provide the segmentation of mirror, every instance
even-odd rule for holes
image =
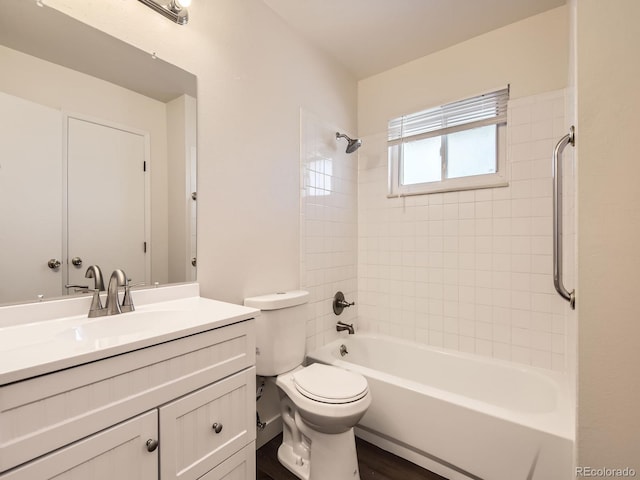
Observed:
[[[0,17],[0,137],[0,266],[0,304],[34,301],[78,293],[81,287],[65,287],[69,284],[93,287],[93,280],[84,277],[87,266],[98,264],[107,282],[113,269],[122,268],[135,286],[195,281],[196,127],[196,76],[35,1],[3,0],[3,7],[12,14]]]

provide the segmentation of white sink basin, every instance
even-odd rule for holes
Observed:
[[[196,295],[167,301],[140,303],[135,311],[109,316],[90,318],[83,314],[18,324],[0,328],[0,385],[119,354],[202,332],[254,317],[260,312],[252,308],[206,299]],[[140,292],[140,299],[145,300],[152,294]],[[35,304],[35,308],[44,309],[43,304]],[[164,287],[165,291],[172,287]]]
[[[85,342],[92,343],[97,347],[104,347],[110,345],[134,340],[143,335],[147,335],[160,328],[165,331],[169,322],[177,328],[180,326],[180,320],[188,317],[192,313],[184,311],[158,310],[157,311],[131,312],[112,316],[100,317],[72,326],[58,334],[58,338],[75,342]]]
[[[67,343],[70,348],[74,348],[79,343],[92,343],[98,348],[112,344],[120,343],[132,340],[140,336],[148,336],[159,330],[166,331],[170,324],[173,328],[180,327],[180,319],[186,319],[193,314],[187,311],[169,310],[152,310],[136,311],[117,315],[89,318],[85,316],[77,316],[48,321],[10,327],[0,330],[2,334],[2,341],[0,345],[0,352],[15,351],[39,345],[43,345],[50,347],[52,343]]]

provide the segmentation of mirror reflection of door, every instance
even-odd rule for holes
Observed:
[[[62,122],[60,111],[11,95],[0,92],[0,185],[0,262],[2,274],[0,278],[0,303],[26,299],[36,300],[38,294],[47,298],[60,295],[63,268],[61,223],[62,219]],[[59,268],[50,269],[47,264],[50,258],[62,262]],[[52,162],[50,158],[59,159]]]
[[[197,167],[197,153],[195,145],[195,137],[192,141],[194,146],[190,148],[190,155],[188,159],[188,164],[187,169],[189,173],[188,177],[190,196],[191,200],[188,207],[189,215],[188,239],[189,245],[187,263],[187,270],[186,281],[196,281],[196,267],[197,263],[196,250],[197,216],[197,209],[196,205],[197,197],[196,171]],[[196,131],[194,126],[193,131]]]
[[[67,227],[68,283],[93,286],[93,280],[83,278],[88,265],[99,265],[105,277],[105,288],[113,269],[122,268],[133,283],[148,282],[150,277],[148,211],[149,204],[147,182],[149,135],[120,126],[110,125],[102,121],[69,116],[67,123]],[[81,265],[72,265],[72,259],[81,259]]]

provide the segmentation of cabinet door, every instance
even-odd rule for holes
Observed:
[[[190,394],[160,408],[161,455],[160,468],[162,479],[197,480],[240,449],[255,440],[255,368],[253,367]]]
[[[1,480],[46,480],[50,479],[63,480],[113,480],[117,479],[138,480],[158,480],[158,448],[149,453],[146,443],[148,439],[157,440],[157,409],[70,445],[54,453],[45,456],[0,476]]]
[[[256,455],[255,442],[253,442],[223,462],[217,467],[198,479],[199,480],[254,480],[256,475]]]

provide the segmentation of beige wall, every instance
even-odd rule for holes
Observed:
[[[299,287],[299,111],[302,106],[355,132],[356,82],[346,71],[300,38],[259,0],[193,1],[188,26],[177,26],[136,1],[105,2],[101,0],[47,0],[47,4],[196,74],[198,79],[198,273],[202,295],[239,303],[246,296]]]
[[[388,120],[397,116],[468,97],[511,84],[511,99],[564,88],[567,84],[568,44],[568,7],[560,7],[493,31],[398,67],[360,81],[358,92],[358,132],[361,137],[385,131]]]
[[[637,281],[640,270],[640,199],[638,183],[640,176],[639,148],[640,98],[638,83],[640,76],[640,53],[638,47],[640,39],[640,3],[635,0],[578,0],[577,5],[577,97],[578,119],[576,140],[578,152],[578,256],[579,264],[577,302],[579,312],[578,335],[578,466],[633,468],[640,474],[640,416],[639,412],[640,386],[640,347],[640,301]]]

